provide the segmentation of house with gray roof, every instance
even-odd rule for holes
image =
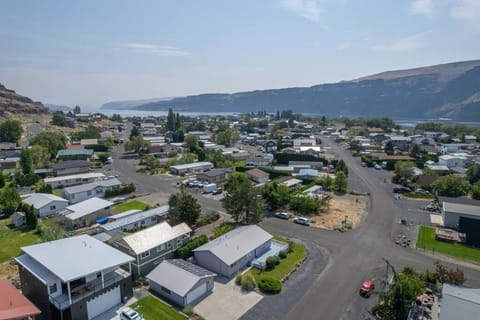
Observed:
[[[138,228],[146,228],[156,224],[165,219],[169,212],[169,205],[165,205],[159,207],[144,211],[138,211],[134,213],[118,218],[118,215],[113,216],[109,217],[109,222],[100,226],[101,231],[110,233],[118,231],[127,231],[132,230]]]
[[[103,179],[106,176],[102,173],[98,172],[90,172],[88,173],[71,175],[55,177],[45,178],[44,183],[51,186],[53,188],[60,188],[77,185],[82,184],[89,183]]]
[[[111,179],[106,179],[86,184],[83,184],[64,188],[62,191],[62,196],[69,201],[70,204],[74,204],[94,197],[98,197],[103,198],[107,190],[111,190],[122,187],[122,182],[116,178]]]
[[[181,259],[174,259],[163,261],[146,276],[150,284],[150,289],[169,301],[179,306],[184,307],[197,302],[212,292],[214,285],[214,278],[216,274],[208,270]]]
[[[113,246],[133,257],[135,260],[132,265],[132,271],[135,276],[145,276],[164,260],[169,259],[174,257],[175,251],[190,239],[192,231],[187,224],[182,223],[172,227],[167,222],[164,222],[145,229],[125,236],[120,240],[112,243]]]
[[[480,313],[480,289],[476,288],[474,289],[455,286],[445,283],[442,288],[441,311],[439,317],[440,320],[474,319],[476,319]]]
[[[64,199],[53,194],[39,193],[35,193],[23,200],[23,202],[34,207],[36,215],[39,217],[44,217],[52,215],[57,213],[65,209],[68,205],[68,201]]]
[[[83,160],[69,160],[61,162],[52,165],[53,173],[54,176],[61,176],[68,175],[85,173],[89,172],[90,168],[90,164],[89,161]]]
[[[63,211],[59,212],[61,222],[62,222],[67,226],[75,229],[79,228],[88,227],[96,223],[97,220],[101,218],[106,217],[110,214],[110,208],[114,203],[106,200],[95,197],[92,198],[67,207]]]
[[[194,256],[197,264],[216,273],[230,278],[258,257],[270,249],[273,236],[256,225],[239,227],[199,247],[194,250]]]
[[[62,149],[57,152],[57,159],[62,160],[89,160],[93,155],[93,150],[91,149],[76,149],[70,150],[66,149]]]
[[[87,235],[80,235],[59,240],[23,247],[22,254],[15,259],[19,267],[19,271],[22,293],[42,311],[42,316],[46,319],[69,319],[88,320],[96,317],[115,306],[127,300],[133,296],[130,264],[133,259],[129,256]]]

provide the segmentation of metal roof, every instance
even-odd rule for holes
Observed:
[[[70,206],[66,207],[66,210],[61,212],[67,218],[71,220],[75,220],[82,217],[90,214],[99,210],[112,206],[115,203],[96,197],[94,197],[89,199]]]
[[[65,161],[52,165],[52,168],[56,170],[63,169],[81,167],[89,167],[90,165],[90,163],[88,161],[84,160],[67,160],[69,161]]]
[[[216,276],[216,274],[203,268],[181,259],[174,259],[172,260],[164,260],[153,270],[146,276],[146,278],[168,289],[182,297],[186,295],[201,279]]]
[[[9,281],[0,278],[0,291],[2,294],[2,299],[0,299],[0,320],[15,319],[25,319],[31,316],[39,315],[41,312],[38,308],[16,289]]]
[[[54,201],[56,201],[68,203],[68,201],[64,199],[53,194],[39,193],[34,193],[34,194],[22,201],[25,203],[33,206],[35,209],[39,209],[49,204]]]
[[[256,168],[246,171],[246,174],[257,178],[268,177],[269,177],[269,173],[266,172]]]
[[[444,285],[443,283],[440,320],[472,319],[477,319],[480,312],[480,289],[469,289],[455,286],[445,283]]]
[[[135,209],[131,209],[118,214],[112,215],[109,218],[109,220],[113,220],[112,221],[121,219],[137,213],[143,211],[141,210]]]
[[[67,187],[63,189],[65,193],[69,194],[73,194],[87,191],[95,189],[97,187],[111,187],[118,186],[122,185],[122,182],[116,178],[112,178],[112,179],[103,180],[89,183],[85,184],[76,185],[76,186]]]
[[[170,167],[177,170],[188,169],[200,167],[205,166],[211,166],[213,169],[213,164],[210,162],[194,162],[196,163],[183,164],[172,166]]]
[[[107,232],[123,228],[123,227],[145,219],[156,216],[162,216],[168,213],[169,209],[169,205],[166,205],[161,207],[146,211],[141,212],[134,214],[129,215],[120,219],[115,220],[115,221],[104,224],[100,228]]]
[[[74,150],[62,149],[57,152],[57,157],[60,156],[70,156],[87,155],[91,155],[93,154],[93,150],[91,149],[84,149]]]
[[[164,222],[124,237],[123,240],[132,250],[136,255],[149,250],[167,242],[175,239],[183,235],[187,235],[192,231],[188,225],[184,223],[171,227],[167,222]]]
[[[24,252],[64,282],[70,281],[111,268],[113,268],[133,261],[133,258],[114,248],[109,246],[90,236],[86,235],[77,236],[38,244],[21,248]]]
[[[226,264],[230,265],[243,257],[248,253],[253,251],[272,238],[272,235],[255,225],[250,225],[237,228],[193,250],[196,252],[199,251],[209,251],[216,256]]]
[[[49,183],[53,182],[69,180],[81,179],[100,178],[104,177],[106,176],[102,173],[96,172],[92,172],[88,173],[63,176],[57,177],[48,178],[44,179],[44,183]]]
[[[480,206],[474,205],[455,203],[447,202],[443,202],[443,208],[444,212],[457,213],[474,216],[480,216]]]

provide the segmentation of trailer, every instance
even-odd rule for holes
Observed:
[[[217,185],[214,183],[210,183],[212,184],[207,184],[203,186],[203,193],[210,193],[217,189]]]

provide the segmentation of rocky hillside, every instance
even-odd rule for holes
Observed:
[[[389,116],[397,119],[424,118],[436,118],[443,117],[466,121],[480,118],[480,60],[445,64],[413,69],[386,72],[349,81],[305,87],[255,91],[230,94],[203,94],[141,104],[134,108],[140,110],[166,110],[171,107],[178,111],[205,112],[246,112],[264,110],[271,112],[290,109],[296,112],[330,115],[359,116],[371,117],[376,116]]]
[[[18,94],[14,91],[6,88],[0,83],[0,116],[8,116],[8,114],[16,114],[20,113],[33,114],[37,114],[48,113],[48,109],[40,102],[34,102],[29,98]]]

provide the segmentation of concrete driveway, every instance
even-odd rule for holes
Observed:
[[[216,280],[213,292],[206,298],[193,307],[195,312],[196,313],[208,320],[234,320],[238,319],[261,300],[263,296],[255,292],[243,292],[240,287],[235,284],[235,279],[230,280],[220,279]]]

